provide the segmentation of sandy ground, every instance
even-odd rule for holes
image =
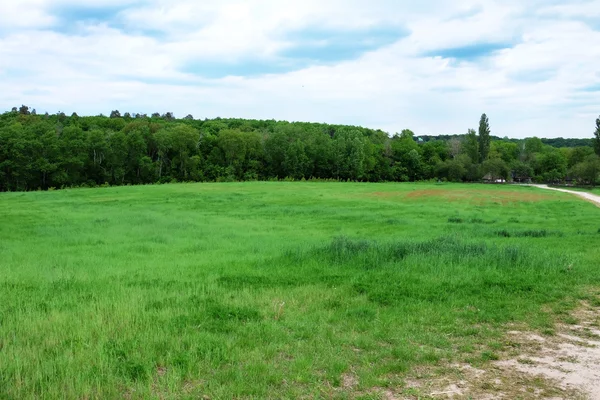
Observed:
[[[505,339],[507,350],[499,354],[499,360],[477,367],[467,364],[452,364],[448,371],[441,375],[426,376],[408,383],[408,387],[418,389],[420,395],[407,395],[406,389],[399,393],[380,391],[381,398],[388,400],[445,399],[510,400],[518,399],[545,400],[600,400],[600,308],[583,301],[581,307],[570,315],[577,320],[577,325],[559,324],[552,335],[542,335],[522,329],[511,330]]]
[[[598,206],[600,207],[600,196],[591,193],[575,191],[565,189],[555,188],[550,187],[546,185],[528,185],[535,187],[543,189],[558,191],[562,192],[567,193],[573,194],[592,202]]]

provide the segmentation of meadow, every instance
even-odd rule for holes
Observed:
[[[493,360],[506,344],[503,338],[510,325],[521,324],[550,336],[557,321],[571,319],[568,312],[600,284],[600,223],[598,207],[567,194],[526,187],[452,184],[264,183],[181,184],[0,194],[0,399],[181,398],[229,399],[234,398],[381,398],[377,387],[402,391],[406,381],[423,368],[439,368],[457,362],[481,365]],[[421,396],[416,389],[407,389],[407,395]]]

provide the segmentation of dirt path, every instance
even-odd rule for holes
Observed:
[[[555,188],[550,187],[546,185],[527,185],[530,186],[535,187],[543,189],[558,191],[562,192],[567,193],[573,194],[583,198],[594,203],[595,204],[600,207],[600,196],[591,193],[575,191],[565,189]]]

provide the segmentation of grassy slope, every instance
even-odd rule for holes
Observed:
[[[353,392],[368,395],[373,387],[402,385],[402,378],[417,365],[451,361],[484,362],[502,346],[501,336],[506,322],[527,322],[535,329],[552,330],[552,320],[573,305],[585,286],[600,284],[596,259],[600,259],[598,208],[567,194],[501,186],[396,184],[246,183],[242,184],[197,184],[0,194],[0,398],[179,397],[207,395],[213,398],[249,397],[293,398],[302,395],[343,398],[349,394],[339,388],[343,374],[352,370],[361,383]]]

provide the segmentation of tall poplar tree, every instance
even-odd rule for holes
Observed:
[[[594,133],[595,137],[593,140],[593,146],[596,153],[596,154],[600,156],[600,115],[599,117],[596,121],[596,129]]]
[[[478,131],[479,137],[479,150],[480,162],[487,160],[490,150],[490,141],[491,143],[490,134],[490,130],[489,121],[487,116],[484,112],[481,117],[479,125],[479,133]]]

